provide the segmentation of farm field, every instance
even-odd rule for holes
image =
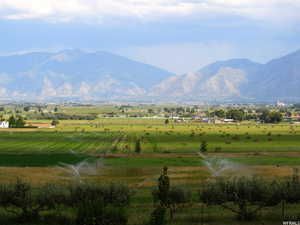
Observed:
[[[287,124],[268,125],[246,124],[233,124],[211,125],[192,122],[164,124],[164,120],[158,119],[146,119],[100,118],[94,121],[61,121],[57,127],[52,129],[31,129],[27,128],[4,129],[0,130],[0,182],[14,181],[18,177],[22,177],[36,186],[50,181],[61,183],[72,181],[73,177],[63,169],[64,165],[75,165],[85,160],[93,162],[101,159],[101,165],[97,170],[96,175],[81,176],[83,180],[96,183],[123,182],[138,190],[134,196],[130,210],[129,224],[142,224],[139,222],[146,220],[151,213],[152,207],[151,192],[153,187],[157,185],[157,180],[163,166],[168,166],[171,183],[186,187],[193,191],[193,199],[197,200],[197,191],[203,181],[211,178],[210,171],[206,168],[204,160],[198,154],[201,142],[206,140],[208,150],[206,154],[209,157],[215,157],[225,159],[238,167],[230,172],[227,176],[259,175],[267,178],[291,176],[295,168],[300,168],[300,126]],[[234,219],[234,215],[217,207],[211,207],[205,210],[206,224],[217,224],[221,220],[223,224],[239,224]],[[190,208],[179,212],[176,216],[176,224],[199,224],[199,208],[197,204]],[[280,219],[280,206],[274,210],[264,210],[259,222],[244,222],[241,224],[276,224]],[[138,139],[141,143],[141,153],[135,153],[135,144]],[[32,123],[48,123],[51,121],[28,121]]]

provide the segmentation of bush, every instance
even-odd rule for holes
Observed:
[[[53,126],[57,126],[59,124],[59,120],[55,119],[53,121],[52,119],[51,125]]]
[[[176,205],[185,204],[190,202],[191,200],[191,195],[192,197],[190,190],[188,190],[185,188],[177,186],[173,186],[175,187],[171,187],[169,193],[169,200],[171,204]]]
[[[70,195],[68,191],[64,186],[51,183],[48,183],[40,188],[40,191],[38,195],[36,200],[38,204],[38,205],[43,206],[46,210],[55,209],[61,205],[67,205],[68,201]]]
[[[21,219],[26,220],[31,220],[39,217],[40,212],[45,210],[49,210],[57,208],[61,204],[65,204],[67,197],[67,193],[63,189],[58,187],[54,185],[48,184],[40,188],[34,190],[30,184],[20,179],[18,179],[15,183],[9,184],[0,184],[0,206],[4,207],[7,212],[12,213],[18,215]]]
[[[176,211],[182,208],[187,204],[191,202],[191,197],[192,195],[190,191],[185,188],[177,186],[173,186],[172,188],[171,186],[168,192],[166,201],[168,205],[164,206],[169,209],[171,219],[172,219]],[[152,192],[153,199],[154,203],[158,202],[160,199],[159,193],[160,195],[160,193],[158,189],[154,189]]]
[[[23,117],[21,116],[14,117],[13,115],[9,117],[11,118],[8,119],[10,129],[11,128],[22,128],[24,127],[26,123]]]
[[[121,184],[115,184],[114,183],[107,185],[83,184],[78,184],[70,186],[70,200],[69,205],[78,209],[77,213],[76,224],[79,225],[123,225],[127,224],[128,217],[126,211],[124,207],[129,205],[132,193],[128,187],[128,186]]]
[[[222,150],[222,148],[220,147],[216,147],[214,151],[215,152],[221,152]]]
[[[70,194],[69,205],[75,207],[81,204],[81,202],[87,202],[92,201],[96,199],[102,199],[104,206],[110,204],[114,206],[120,207],[129,206],[130,200],[132,193],[127,185],[119,184],[111,183],[113,184],[105,185],[83,184],[78,184],[70,186]]]
[[[76,220],[76,224],[79,225],[126,225],[128,220],[128,217],[126,212],[124,208],[120,207],[116,207],[111,205],[105,205],[103,199],[96,199],[92,200],[88,200],[80,203],[78,207],[78,210]]]
[[[294,169],[294,173],[293,176],[285,178],[280,184],[281,186],[280,190],[282,191],[281,194],[282,198],[285,202],[293,204],[295,203],[299,203],[300,201],[300,180],[298,174],[298,169]]]
[[[151,215],[150,225],[162,225],[166,223],[166,219],[165,216],[166,212],[166,208],[162,207],[163,206],[159,206],[155,208]]]
[[[43,216],[41,221],[43,225],[74,225],[74,220],[72,216],[64,213],[60,211],[56,211],[52,212]]]
[[[200,200],[207,204],[220,205],[224,208],[230,210],[238,215],[238,218],[242,220],[249,220],[255,217],[262,208],[270,206],[274,206],[280,203],[282,198],[281,195],[281,185],[274,181],[272,182],[263,180],[259,178],[249,178],[244,177],[231,179],[226,180],[222,178],[217,179],[216,181],[212,181],[204,185],[200,191]]]

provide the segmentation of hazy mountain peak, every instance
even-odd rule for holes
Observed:
[[[85,95],[96,98],[100,97],[125,96],[140,95],[146,92],[149,88],[174,74],[159,68],[134,61],[124,57],[104,52],[100,52],[90,53],[75,49],[65,50],[56,53],[31,53],[20,55],[9,56],[0,58],[0,73],[6,83],[0,84],[0,88],[5,88],[0,93],[6,93],[6,98],[13,93],[18,93],[18,97],[23,93],[34,98],[35,96],[54,97],[63,97],[70,96],[79,98]]]
[[[48,98],[83,98],[94,99],[111,98],[124,99],[132,97],[142,99],[155,96],[161,99],[192,99],[209,101],[211,99],[237,98],[267,99],[300,99],[300,50],[283,57],[273,60],[266,64],[260,64],[244,58],[219,61],[208,65],[197,71],[179,75],[174,74],[162,69],[103,51],[87,52],[72,49],[54,53],[40,52],[0,57],[0,95],[6,98],[12,97],[25,99]]]

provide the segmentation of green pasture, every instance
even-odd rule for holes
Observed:
[[[243,153],[284,152],[296,152],[300,151],[300,126],[290,125],[256,125],[252,124],[232,125],[210,125],[195,123],[183,123],[179,124],[173,123],[166,125],[162,120],[148,119],[101,119],[94,121],[61,121],[58,127],[54,129],[36,129],[28,131],[25,129],[8,129],[4,132],[0,132],[0,154],[21,154],[64,153],[72,152],[90,154],[97,154],[105,152],[126,154],[130,153],[134,153],[134,145],[137,139],[140,139],[142,144],[142,153],[162,153],[193,154],[198,152],[201,141],[206,141],[208,144],[208,151],[219,153]],[[48,121],[41,121],[45,123]]]
[[[11,167],[20,167],[24,166],[29,167],[45,167],[54,166],[62,164],[75,164],[85,160],[94,160],[100,157],[94,157],[88,155],[64,153],[59,154],[57,153],[47,153],[43,154],[0,154],[0,166]],[[166,166],[171,167],[199,167],[204,166],[201,158],[195,155],[195,157],[147,157],[143,156],[139,157],[132,157],[129,155],[126,157],[101,157],[103,159],[105,166],[113,168],[135,168],[158,167]],[[272,166],[300,166],[300,157],[292,157],[274,156],[272,157],[242,157],[226,158],[227,160],[247,166],[261,166],[265,165]]]

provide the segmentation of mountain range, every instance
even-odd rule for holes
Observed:
[[[221,100],[258,101],[273,101],[279,99],[283,100],[298,101],[300,97],[300,50],[288,55],[271,61],[265,64],[256,63],[246,59],[232,59],[225,61],[219,61],[206,66],[195,72],[189,72],[180,76],[160,68],[134,61],[124,57],[105,52],[86,52],[78,50],[66,50],[56,53],[38,52],[18,55],[0,56],[0,99],[41,100],[53,99],[78,100],[126,100],[130,99],[141,100],[193,100],[204,101]]]

